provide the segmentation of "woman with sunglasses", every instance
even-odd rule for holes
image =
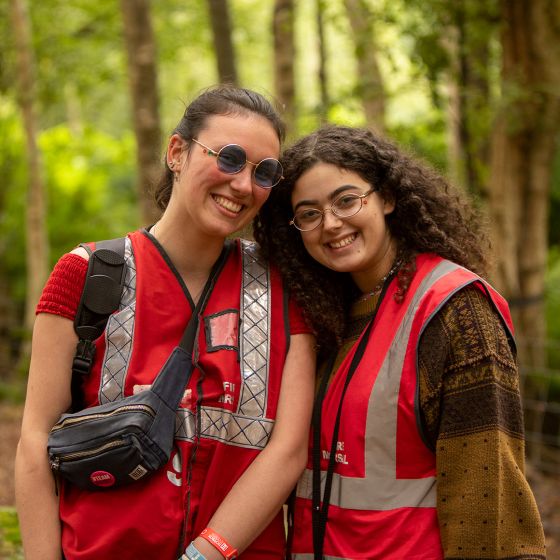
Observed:
[[[438,174],[369,131],[329,125],[295,143],[283,156],[284,179],[264,205],[255,223],[255,237],[277,266],[316,332],[322,363],[314,412],[309,464],[298,485],[294,518],[292,559],[344,558],[348,559],[545,558],[543,531],[535,501],[524,475],[524,439],[518,375],[510,316],[506,302],[485,280],[488,244],[473,210]]]
[[[283,559],[285,539],[282,505],[305,467],[314,382],[314,339],[296,307],[287,298],[278,273],[264,264],[254,243],[226,239],[249,224],[283,175],[278,158],[284,128],[280,119],[266,98],[250,90],[222,86],[205,91],[189,105],[167,145],[165,173],[155,196],[163,214],[154,226],[127,235],[125,248],[126,280],[119,310],[109,320],[104,335],[98,338],[92,370],[84,381],[81,393],[86,407],[117,400],[147,388],[151,384],[182,335],[216,262],[222,263],[199,319],[193,354],[194,368],[178,409],[173,452],[166,466],[146,478],[122,487],[96,491],[82,490],[61,478],[57,495],[46,452],[47,437],[54,422],[71,406],[71,367],[77,340],[72,326],[86,273],[88,253],[81,247],[60,259],[47,284],[37,310],[27,398],[16,464],[17,503],[26,557],[46,559],[200,559],[208,558]]]

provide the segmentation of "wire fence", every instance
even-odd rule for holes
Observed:
[[[527,456],[533,468],[543,473],[553,475],[560,475],[560,369],[549,364],[560,364],[560,340],[545,340],[541,350],[543,365],[527,367],[521,359],[520,370],[521,390],[523,402],[527,448]],[[531,344],[526,339],[520,343]]]

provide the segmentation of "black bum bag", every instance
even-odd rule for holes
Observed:
[[[47,446],[49,460],[52,470],[80,488],[91,490],[99,490],[115,488],[140,480],[162,467],[169,459],[174,440],[176,411],[192,372],[192,350],[197,333],[199,315],[204,308],[215,281],[227,258],[231,245],[227,243],[213,267],[198,303],[194,310],[179,344],[170,355],[150,389],[117,401],[87,408],[75,413],[63,414],[50,433]]]
[[[166,464],[170,456],[174,438],[176,410],[192,370],[191,356],[182,347],[176,347],[151,388],[140,393],[117,401],[85,409],[76,413],[64,414],[50,432],[47,448],[52,470],[80,488],[90,490],[100,490],[119,487],[144,478]]]

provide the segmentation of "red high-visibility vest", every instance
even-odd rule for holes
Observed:
[[[508,334],[512,335],[512,325],[507,303],[496,291],[472,272],[440,257],[425,254],[417,257],[417,270],[403,303],[395,303],[396,280],[391,283],[377,313],[368,343],[351,380],[344,399],[337,446],[337,451],[324,544],[324,559],[381,560],[439,560],[443,557],[436,511],[436,473],[435,454],[424,441],[419,427],[417,393],[417,359],[420,336],[432,318],[454,293],[473,283],[485,293],[502,318]],[[294,519],[292,554],[293,560],[313,560],[312,511],[312,469],[311,460],[298,485]],[[342,390],[351,361],[358,345],[358,340],[340,366],[330,383],[323,402],[321,440],[321,471],[327,470],[335,419]],[[323,475],[321,493],[322,497],[325,479]]]
[[[278,274],[267,267],[257,257],[255,244],[236,240],[203,312],[193,353],[195,367],[177,413],[174,451],[167,465],[146,479],[122,488],[90,493],[63,482],[60,498],[63,549],[66,560],[90,559],[121,560],[144,559],[176,560],[188,545],[208,524],[211,517],[231,488],[267,443],[274,424],[289,333],[287,302]],[[85,388],[86,406],[117,400],[149,386],[181,337],[194,307],[183,282],[154,239],[145,232],[135,232],[127,237],[125,256],[126,272],[125,288],[119,311],[110,317],[104,335],[96,341],[96,358]],[[240,558],[248,560],[284,558],[285,538],[281,512]]]

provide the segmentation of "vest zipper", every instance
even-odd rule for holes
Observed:
[[[195,430],[192,447],[189,456],[186,469],[186,480],[187,488],[185,510],[182,531],[182,544],[183,550],[189,543],[186,542],[186,537],[189,530],[192,531],[193,527],[189,527],[189,522],[191,515],[191,490],[192,473],[201,436],[201,412],[203,397],[202,385],[206,376],[205,372],[198,361],[198,354],[196,344],[193,350],[193,372],[195,368],[200,372],[200,376],[196,384],[197,394],[197,398],[195,414]],[[192,535],[193,539],[197,536]]]

